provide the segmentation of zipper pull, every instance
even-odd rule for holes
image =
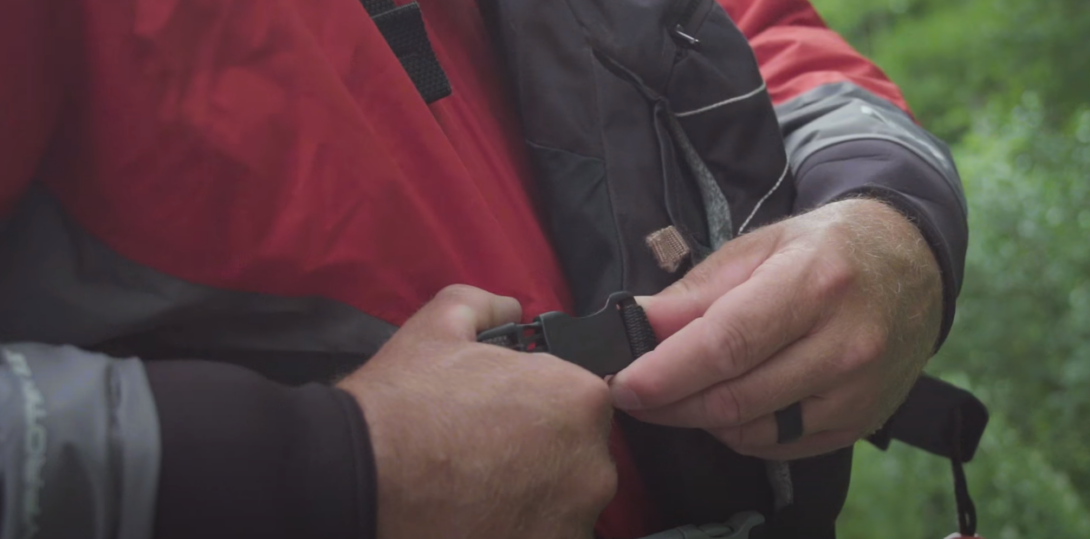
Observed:
[[[697,38],[686,33],[684,28],[681,24],[677,24],[671,31],[671,35],[677,44],[682,47],[695,50],[699,50],[700,42]]]

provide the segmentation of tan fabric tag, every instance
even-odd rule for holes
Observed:
[[[648,235],[646,241],[661,268],[666,271],[672,273],[676,272],[682,263],[691,251],[681,234],[675,227],[671,225]]]

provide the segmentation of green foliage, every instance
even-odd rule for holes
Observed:
[[[991,539],[1090,537],[1090,59],[1085,42],[1090,33],[1090,11],[1082,0],[812,0],[829,23],[888,73],[901,87],[921,122],[953,145],[969,201],[971,238],[964,283],[952,336],[928,369],[941,377],[972,389],[989,405],[993,417],[977,458],[967,469],[980,520],[980,534]],[[900,445],[885,454],[861,443],[857,452],[852,488],[839,533],[845,539],[940,539],[956,529],[949,463]]]
[[[1085,54],[1087,33],[1090,29],[1090,12],[1084,0],[943,0],[814,0],[815,5],[832,25],[887,72],[901,86],[922,122],[938,135],[951,141],[965,134],[972,124],[972,113],[987,103],[999,103],[1008,108],[1017,105],[1025,91],[1035,91],[1048,106],[1054,118],[1065,118],[1086,102],[1086,92],[1090,87],[1090,55]]]

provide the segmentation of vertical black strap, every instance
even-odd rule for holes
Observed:
[[[428,37],[419,5],[415,2],[398,7],[392,0],[360,0],[424,100],[429,104],[450,95],[452,91],[449,80],[438,61]]]
[[[646,314],[640,305],[632,298],[628,298],[620,303],[621,314],[627,335],[631,346],[634,359],[638,358],[655,348],[658,342]]]
[[[961,409],[954,409],[954,427],[951,456],[957,513],[960,534],[966,537],[972,537],[976,536],[977,522],[975,506],[969,492],[963,463],[962,446],[962,425],[963,421]]]

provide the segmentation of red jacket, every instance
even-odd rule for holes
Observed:
[[[126,412],[141,429],[110,424],[126,454],[150,454],[143,462],[109,461],[133,481],[87,471],[87,462],[46,459],[44,500],[54,500],[61,478],[87,472],[115,489],[72,486],[73,511],[94,517],[104,507],[116,507],[127,525],[165,535],[212,537],[239,535],[348,537],[373,536],[374,482],[363,419],[342,393],[319,384],[292,388],[216,362],[123,363],[95,355],[96,349],[148,359],[230,356],[233,363],[272,361],[281,354],[364,357],[444,285],[463,282],[521,299],[526,316],[570,307],[566,284],[534,209],[534,193],[513,106],[474,0],[420,0],[432,46],[454,92],[427,106],[357,0],[136,0],[109,2],[11,0],[0,7],[0,215],[0,337],[12,366],[22,356],[31,372],[57,357],[86,366],[85,384],[109,383],[128,398],[112,401],[93,391],[70,408],[52,410],[46,421]],[[899,166],[895,189],[918,204],[905,207],[917,215],[943,266],[948,292],[956,295],[964,252],[964,213],[956,185],[927,159],[949,160],[941,144],[917,133],[915,153],[881,145],[913,146],[876,127],[861,127],[855,144],[818,145],[820,120],[853,105],[852,117],[907,120],[907,106],[894,84],[824,24],[806,0],[720,0],[752,43],[772,96],[797,138],[787,137],[800,182],[800,210],[860,187],[842,170],[818,165],[864,162],[877,151]],[[637,473],[618,444],[622,491],[598,527],[603,535],[628,538],[657,530]],[[891,173],[872,162],[860,182]],[[73,447],[98,443],[71,433]],[[75,368],[47,376],[75,376]],[[304,447],[293,440],[322,440]]]

